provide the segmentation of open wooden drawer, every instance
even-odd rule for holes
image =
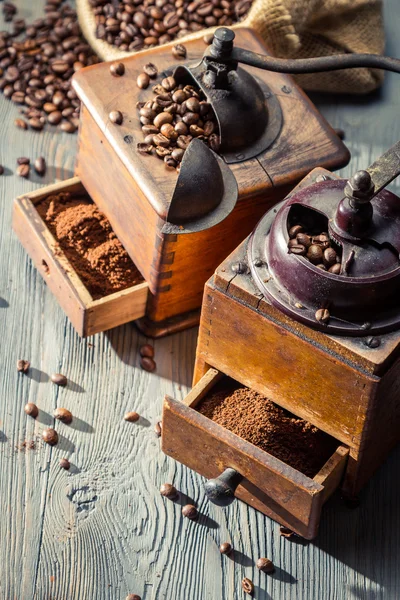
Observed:
[[[43,198],[62,192],[69,192],[79,194],[87,194],[78,177],[45,187],[15,199],[13,215],[13,228],[21,242],[50,289],[80,335],[85,337],[117,326],[142,317],[145,315],[148,292],[148,284],[144,281],[128,288],[97,299],[93,298],[35,207]]]
[[[320,519],[322,505],[339,485],[345,469],[349,449],[337,443],[337,448],[315,476],[311,478],[233,433],[194,409],[225,375],[214,369],[209,370],[181,403],[167,396],[164,400],[162,430],[162,450],[170,456],[208,478],[217,478],[229,467],[244,476],[234,495],[308,540],[316,536]]]

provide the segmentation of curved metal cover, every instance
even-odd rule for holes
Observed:
[[[372,202],[374,209],[374,226],[368,239],[358,244],[342,241],[342,265],[353,251],[354,258],[349,272],[336,275],[320,269],[301,256],[288,253],[287,245],[289,239],[290,217],[292,208],[305,207],[313,210],[327,219],[327,225],[334,219],[338,203],[342,197],[346,180],[334,180],[317,183],[298,192],[270,211],[264,216],[250,238],[248,249],[249,263],[254,280],[258,288],[274,305],[293,318],[314,328],[330,333],[357,336],[390,331],[400,326],[400,263],[397,249],[400,237],[400,200],[393,194],[385,190],[377,195]],[[328,325],[318,322],[314,315],[319,308],[328,308],[331,315]]]

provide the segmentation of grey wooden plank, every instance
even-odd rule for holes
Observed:
[[[121,600],[130,592],[140,593],[144,600],[227,600],[244,598],[240,584],[243,575],[253,579],[258,600],[353,600],[396,599],[400,596],[400,575],[397,567],[399,518],[398,506],[400,450],[396,450],[363,492],[361,507],[349,512],[336,496],[325,511],[318,540],[310,544],[292,543],[280,537],[278,525],[238,501],[224,511],[204,502],[201,477],[162,455],[151,425],[158,419],[164,393],[183,398],[190,384],[196,339],[195,329],[155,343],[158,372],[152,375],[139,370],[137,349],[144,339],[131,324],[85,341],[78,338],[10,230],[12,197],[43,184],[34,175],[29,182],[8,174],[0,178],[0,359],[1,370],[0,435],[0,555],[1,566],[0,599],[22,598],[41,600]],[[388,75],[384,90],[369,102],[316,98],[332,125],[345,128],[355,168],[369,164],[381,151],[399,139],[398,109],[399,77]],[[13,170],[18,155],[46,156],[50,165],[46,181],[68,177],[73,167],[76,138],[52,133],[39,134],[16,130],[12,123],[18,110],[0,97],[0,162]],[[180,505],[160,498],[157,487],[169,480],[198,503],[201,514],[198,524],[180,519]],[[68,406],[76,417],[71,427],[56,424],[62,436],[60,444],[51,450],[38,439],[44,426],[53,422],[51,415],[56,406]],[[390,54],[400,54],[398,35],[400,19],[394,0],[385,2]],[[270,556],[279,568],[273,577],[258,573],[253,562],[260,556]],[[48,381],[49,373],[64,371],[75,384],[59,390]],[[31,378],[17,375],[14,362],[21,357],[30,358],[33,368]],[[37,402],[42,412],[37,422],[26,418],[22,408],[28,400]],[[219,554],[218,543],[230,540],[237,551],[235,562]],[[125,423],[122,418],[127,409],[136,409],[144,418],[137,424]],[[20,1],[25,17],[38,16],[41,5]],[[68,455],[74,467],[67,473],[58,469],[59,457]],[[36,440],[34,451],[20,445],[26,440]]]

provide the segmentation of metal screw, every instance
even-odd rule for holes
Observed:
[[[292,90],[291,88],[285,85],[281,88],[282,92],[284,92],[286,94],[290,94]]]
[[[375,337],[369,337],[365,339],[364,344],[368,347],[374,349],[380,346],[381,342],[381,341],[379,338]]]
[[[261,259],[257,259],[254,261],[254,265],[255,267],[259,267],[263,266],[264,263],[263,262]]]
[[[269,92],[266,92],[264,95],[266,100],[267,99],[268,99],[273,95]]]
[[[330,177],[326,176],[328,175],[320,174],[315,179],[316,182],[321,182],[326,181],[330,179]]]
[[[232,264],[231,269],[234,273],[241,274],[245,273],[247,270],[247,266],[245,263],[241,262],[237,262]]]

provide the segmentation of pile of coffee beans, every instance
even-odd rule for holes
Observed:
[[[202,140],[215,152],[219,152],[220,142],[219,131],[217,121],[211,106],[207,101],[200,90],[191,85],[177,84],[173,76],[169,76],[153,87],[154,97],[146,102],[138,102],[137,107],[144,137],[144,142],[137,144],[137,150],[142,153],[154,154],[164,161],[169,168],[179,168],[185,152],[191,141],[195,138]],[[142,75],[148,76],[145,71]],[[155,65],[150,65],[155,69]]]
[[[45,124],[60,125],[62,130],[68,133],[74,133],[78,126],[80,102],[71,86],[72,75],[81,68],[98,62],[98,58],[92,51],[82,36],[77,19],[76,11],[62,0],[46,0],[44,17],[36,20],[28,27],[23,19],[14,19],[12,32],[0,31],[0,89],[6,97],[22,107],[20,111],[24,118],[15,119],[15,125],[24,130],[29,128],[40,131],[44,128]],[[11,14],[8,2],[3,4],[4,16]]]
[[[334,248],[328,233],[324,232],[317,235],[310,235],[306,233],[303,226],[299,224],[290,228],[289,233],[288,252],[294,254],[303,256],[310,262],[319,268],[333,274],[340,274],[341,268],[341,258],[339,248]]]
[[[164,44],[205,28],[217,26],[229,26],[243,19],[247,14],[252,4],[251,0],[140,0],[109,1],[105,0],[89,0],[94,12],[96,24],[96,36],[123,51],[137,51],[142,49]]]

